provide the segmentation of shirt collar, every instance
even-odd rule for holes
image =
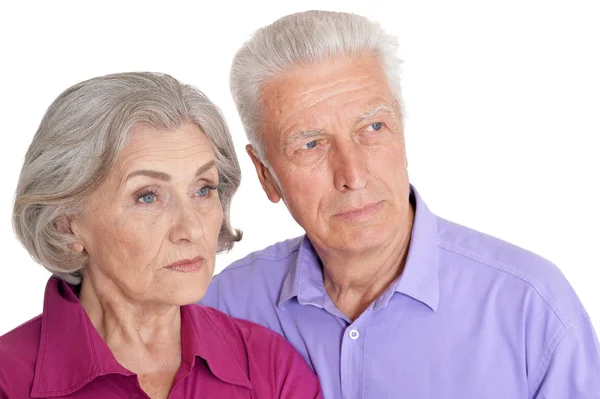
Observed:
[[[278,307],[291,298],[297,297],[299,303],[304,305],[308,304],[320,307],[325,307],[330,301],[324,287],[321,261],[306,234],[301,239],[297,257],[295,264],[289,270],[283,283],[278,302]]]
[[[223,334],[237,328],[231,320],[225,315],[220,319],[210,312],[217,312],[198,305],[187,305],[181,307],[182,349],[182,360],[193,367],[198,358],[204,359],[208,365],[212,374],[223,381],[231,384],[240,385],[252,389],[252,385],[248,378],[248,369],[247,354],[240,345],[240,341],[235,334]]]
[[[423,303],[433,310],[437,310],[439,299],[439,272],[437,245],[437,218],[427,207],[414,187],[411,184],[411,201],[415,209],[415,215],[411,235],[411,239],[405,267],[402,274],[381,297],[378,307],[384,307],[395,292],[409,296]],[[309,304],[323,308],[327,308],[331,302],[328,297],[324,287],[321,261],[306,234],[301,241],[296,262],[288,271],[281,290],[277,306],[296,296],[300,304]]]
[[[74,291],[75,287],[53,276],[47,283],[44,301],[40,341],[31,396],[37,398],[68,395],[78,390],[99,376],[111,374],[120,374],[126,376],[136,375],[120,365],[91,322]],[[200,357],[206,361],[212,374],[226,382],[251,388],[247,375],[244,371],[248,366],[241,364],[246,355],[234,355],[236,343],[224,336],[223,329],[235,327],[221,324],[222,328],[218,328],[219,323],[208,316],[204,309],[195,305],[181,306],[182,358],[190,367],[195,367],[196,357]]]
[[[36,398],[68,395],[78,390],[86,384],[99,376],[116,373],[128,376],[133,374],[118,363],[93,326],[74,291],[75,287],[53,276],[48,282],[45,291],[40,340],[31,396]]]
[[[436,312],[439,301],[439,265],[437,241],[438,237],[437,217],[430,211],[414,187],[411,185],[411,199],[415,208],[415,216],[411,236],[411,240],[404,269],[401,276],[392,286],[393,291],[407,295],[421,302]]]

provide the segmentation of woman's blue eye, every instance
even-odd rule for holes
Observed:
[[[309,149],[315,148],[317,144],[317,141],[315,140],[309,142],[304,145],[304,148]]]
[[[155,202],[156,198],[155,194],[151,193],[147,193],[138,198],[138,201],[143,203],[148,204]]]
[[[202,197],[203,197],[207,196],[209,192],[209,188],[208,187],[204,187],[197,191],[197,196]]]
[[[370,127],[375,131],[377,131],[381,129],[382,128],[382,124],[381,122],[377,122],[370,125]]]

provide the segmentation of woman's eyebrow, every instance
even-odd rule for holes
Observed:
[[[127,176],[126,181],[133,177],[142,175],[159,180],[165,181],[167,182],[171,180],[171,176],[169,174],[162,172],[153,170],[141,169],[143,170],[138,170],[131,173]],[[203,165],[197,170],[195,175],[197,176],[201,175],[211,168],[216,166],[215,160],[211,160]]]

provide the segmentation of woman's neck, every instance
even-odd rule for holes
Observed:
[[[181,363],[181,319],[179,306],[149,303],[134,300],[126,295],[114,282],[103,276],[96,276],[91,273],[85,273],[79,297],[82,305],[92,323],[119,363],[127,369],[137,374],[140,385],[151,397],[162,397],[169,392],[176,373]]]
[[[127,295],[113,282],[104,276],[86,272],[84,277],[79,295],[80,302],[94,326],[107,344],[116,340],[131,343],[139,342],[149,344],[167,339],[171,341],[176,338],[179,343],[181,330],[179,306],[152,303],[147,301],[133,299]]]

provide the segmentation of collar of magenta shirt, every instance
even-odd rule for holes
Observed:
[[[415,217],[412,230],[410,246],[403,273],[380,297],[373,305],[375,310],[385,307],[394,293],[399,293],[412,297],[427,306],[433,311],[437,310],[439,299],[439,272],[437,240],[438,233],[437,218],[427,207],[414,187],[411,186],[411,203],[415,210]],[[346,318],[332,303],[324,287],[323,279],[322,264],[308,237],[304,236],[300,245],[296,263],[291,267],[284,280],[278,301],[278,306],[282,307],[289,300],[295,297],[302,306],[307,304],[323,308],[333,314]]]
[[[33,385],[31,393],[32,397],[47,397],[68,395],[80,389],[95,378],[110,374],[120,374],[126,376],[136,375],[120,365],[92,324],[74,291],[74,287],[56,278],[51,278],[46,286],[39,347]],[[189,307],[198,305],[181,306],[182,363],[191,368],[195,366],[198,356],[206,361],[213,375],[225,382],[252,388],[245,369],[247,368],[239,357],[233,354],[230,344],[205,312],[192,312]]]

